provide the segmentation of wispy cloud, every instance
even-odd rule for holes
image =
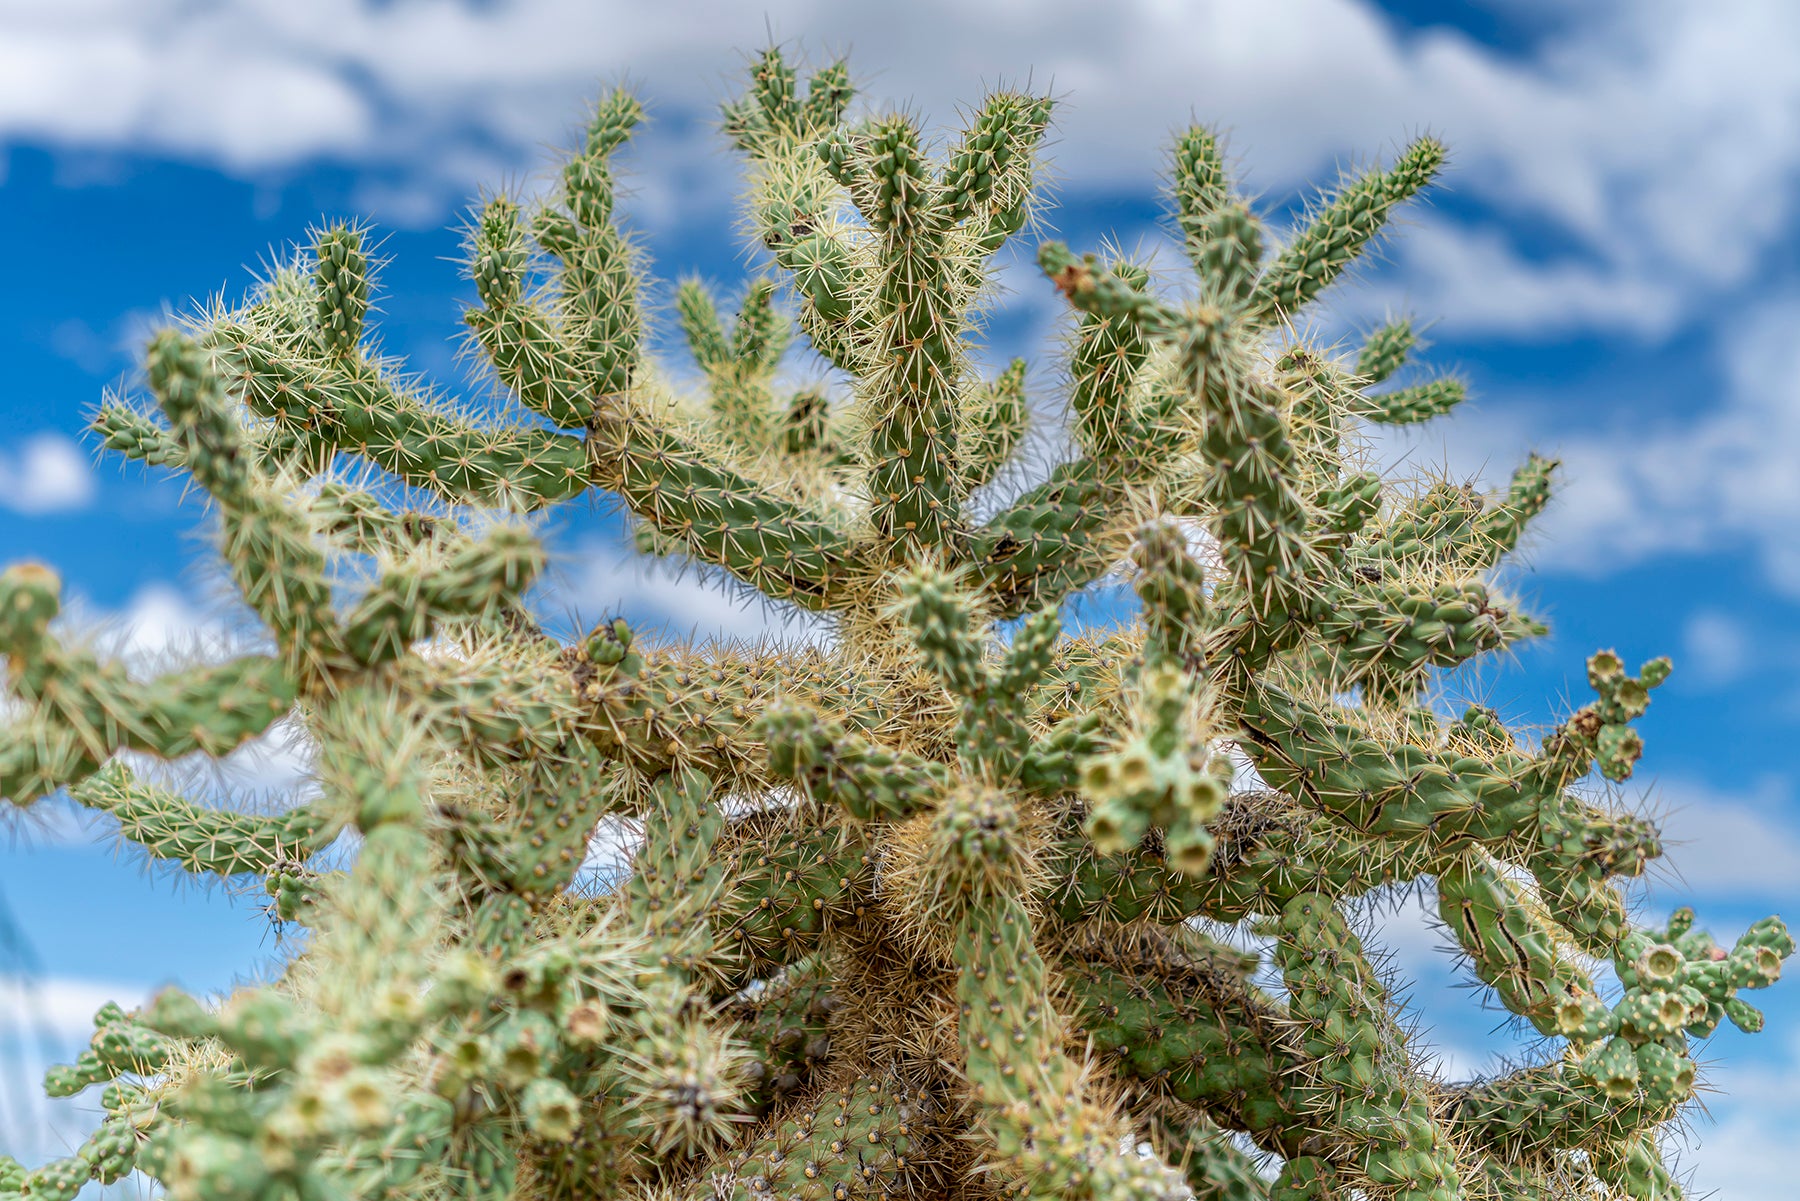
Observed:
[[[1747,791],[1727,791],[1697,780],[1673,777],[1659,780],[1649,798],[1665,841],[1665,859],[1651,870],[1658,898],[1687,897],[1708,900],[1778,903],[1792,899],[1800,873],[1800,826],[1795,825],[1792,791],[1780,778],[1772,778]]]

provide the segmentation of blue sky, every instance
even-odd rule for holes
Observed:
[[[1384,157],[1421,130],[1439,134],[1454,151],[1445,189],[1407,218],[1356,286],[1336,292],[1320,333],[1348,339],[1393,311],[1433,322],[1431,364],[1465,373],[1476,398],[1454,417],[1377,447],[1387,461],[1498,482],[1529,447],[1566,460],[1565,487],[1510,578],[1555,634],[1454,687],[1525,723],[1550,723],[1582,700],[1585,655],[1615,645],[1630,662],[1667,652],[1678,667],[1642,725],[1650,750],[1623,798],[1661,816],[1675,846],[1643,899],[1647,914],[1690,902],[1723,938],[1769,911],[1800,918],[1800,633],[1800,25],[1800,8],[1783,0],[1464,3],[1274,0],[1176,4],[918,0],[910,4],[577,2],[61,0],[57,5],[0,2],[0,357],[0,561],[40,558],[58,566],[86,624],[144,662],[212,645],[242,628],[217,593],[198,511],[169,480],[94,458],[80,428],[106,388],[131,388],[137,346],[164,315],[249,285],[258,266],[324,219],[370,218],[389,259],[378,304],[382,340],[452,390],[471,388],[453,354],[463,298],[453,226],[479,189],[532,187],[551,146],[569,144],[593,95],[623,78],[653,114],[625,155],[631,193],[621,204],[664,282],[695,271],[730,291],[750,261],[733,229],[736,168],[709,124],[768,31],[817,61],[844,49],[869,106],[900,105],[943,128],[994,85],[1029,83],[1063,97],[1050,146],[1054,234],[1086,250],[1110,235],[1180,281],[1156,190],[1170,136],[1191,118],[1225,127],[1244,182],[1277,221],[1340,170]],[[64,1042],[106,994],[132,1001],[166,979],[209,990],[264,969],[277,949],[253,901],[152,873],[59,810],[0,835],[0,893],[37,956],[36,1025]],[[1719,1035],[1704,1053],[1723,1096],[1693,1125],[1695,1185],[1745,1199],[1785,1196],[1775,1167],[1800,1108],[1800,985],[1764,993],[1772,1020],[1764,1036]],[[632,559],[602,505],[558,515],[547,529],[559,568],[541,603],[570,619],[613,609],[677,632],[756,634],[782,617]],[[1434,934],[1404,905],[1381,926],[1432,1038],[1457,1070],[1480,1069],[1509,1036],[1448,973]],[[990,329],[988,359],[1028,356],[1034,396],[1051,403],[1060,299],[1034,272],[1026,245],[1004,272],[1014,296]],[[277,748],[233,767],[234,786],[254,793],[292,781],[302,762]],[[0,1128],[18,1106],[22,1030],[0,1030]],[[88,1119],[64,1109],[45,1152]],[[16,971],[0,943],[0,1013]]]

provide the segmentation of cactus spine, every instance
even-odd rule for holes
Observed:
[[[0,1201],[69,1201],[84,1182],[143,1170],[183,1199],[900,1197],[1674,1198],[1656,1135],[1695,1095],[1691,1039],[1763,1019],[1739,994],[1774,983],[1795,943],[1772,917],[1723,948],[1681,912],[1661,931],[1630,922],[1619,885],[1662,851],[1652,825],[1584,800],[1584,776],[1628,777],[1643,748],[1632,727],[1669,664],[1589,660],[1596,699],[1530,746],[1479,706],[1447,722],[1425,700],[1433,673],[1542,632],[1487,577],[1547,500],[1552,463],[1532,458],[1496,498],[1442,485],[1412,495],[1352,465],[1362,423],[1426,421],[1462,399],[1456,380],[1388,387],[1418,341],[1404,321],[1375,331],[1351,364],[1306,341],[1293,322],[1433,178],[1445,151],[1431,138],[1349,183],[1274,253],[1205,128],[1176,139],[1171,200],[1201,298],[1184,306],[1158,295],[1144,266],[1041,244],[1036,262],[1071,310],[1066,362],[1073,457],[983,519],[972,499],[1016,453],[1028,414],[1023,360],[983,379],[969,351],[995,252],[1027,224],[1050,100],[1009,91],[989,96],[941,160],[904,115],[844,124],[852,84],[842,62],[800,78],[769,49],[722,126],[747,161],[750,226],[772,261],[729,318],[694,279],[674,299],[705,393],[677,396],[645,352],[641,256],[613,213],[614,160],[643,114],[624,90],[605,97],[547,200],[491,199],[467,228],[471,341],[524,412],[504,421],[466,417],[373,352],[365,325],[373,269],[358,228],[338,226],[244,302],[159,334],[148,347],[149,408],[109,402],[93,423],[110,449],[186,473],[213,501],[221,552],[271,651],[140,682],[58,636],[58,578],[33,564],[0,575],[0,640],[18,712],[0,740],[0,794],[23,806],[59,788],[117,819],[122,837],[193,872],[266,880],[275,914],[311,933],[279,982],[208,1003],[169,991],[141,1010],[102,1009],[90,1049],[46,1081],[58,1096],[102,1084],[105,1122],[74,1155],[28,1169],[0,1158]],[[594,491],[621,499],[651,550],[688,556],[770,597],[830,616],[828,648],[649,646],[616,620],[567,645],[541,632],[525,603],[545,554],[517,519]],[[1481,982],[1562,1050],[1506,1077],[1455,1083],[1426,1072],[1352,920],[1357,898],[1422,880]],[[135,775],[117,753],[221,756],[291,714],[318,744],[318,795],[274,817],[218,811]],[[1110,635],[1065,636],[1058,604],[1128,560],[1142,619]],[[603,819],[640,834],[626,879],[595,889],[577,871]],[[786,393],[775,370],[795,330],[852,388]],[[1272,936],[1279,993],[1198,920]],[[379,467],[411,490],[355,486],[342,464]],[[361,838],[348,867],[319,857],[346,830]],[[1602,997],[1593,961],[1611,961],[1624,992]],[[1234,786],[1233,754],[1249,757],[1261,780]]]

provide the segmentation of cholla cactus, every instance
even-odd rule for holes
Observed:
[[[1674,1198],[1657,1136],[1695,1095],[1691,1039],[1762,1020],[1739,992],[1772,984],[1795,944],[1774,917],[1721,948],[1683,910],[1662,930],[1631,924],[1618,885],[1661,852],[1653,826],[1582,799],[1584,776],[1628,777],[1642,748],[1632,726],[1669,664],[1589,660],[1596,699],[1530,747],[1479,706],[1448,722],[1423,699],[1441,669],[1541,632],[1487,578],[1547,499],[1553,463],[1531,458],[1504,495],[1394,486],[1353,466],[1362,424],[1424,421],[1462,399],[1455,380],[1386,387],[1416,343],[1405,322],[1375,331],[1352,363],[1306,342],[1292,323],[1436,173],[1445,152],[1429,137],[1338,191],[1277,251],[1231,185],[1214,134],[1193,127],[1173,146],[1172,199],[1199,300],[1159,297],[1144,265],[1040,245],[1036,261],[1073,314],[1066,361],[1073,457],[984,519],[973,500],[1017,454],[1028,414],[1023,361],[983,379],[969,352],[995,252],[1027,224],[1049,99],[996,92],[941,158],[903,115],[843,124],[852,86],[841,62],[806,81],[770,49],[722,127],[747,160],[750,225],[773,261],[728,323],[700,283],[682,283],[674,306],[707,388],[681,397],[646,356],[640,254],[614,221],[612,159],[641,117],[629,93],[606,96],[547,202],[488,201],[467,231],[472,341],[527,415],[473,419],[377,356],[365,329],[371,269],[361,230],[335,227],[246,301],[156,336],[147,353],[155,413],[109,403],[94,422],[109,448],[186,472],[213,502],[224,562],[269,635],[269,652],[140,682],[58,636],[58,579],[37,565],[0,576],[0,638],[20,712],[0,743],[0,790],[18,806],[58,789],[117,819],[124,838],[195,873],[265,879],[275,913],[309,932],[281,980],[210,1003],[168,991],[140,1011],[102,1010],[90,1050],[47,1080],[58,1096],[102,1084],[105,1122],[73,1156],[29,1169],[0,1160],[0,1197],[56,1201],[137,1168],[189,1199],[733,1197]],[[568,646],[542,632],[524,603],[545,556],[516,515],[598,491],[619,498],[647,544],[831,620],[828,648],[648,646],[615,620]],[[1358,898],[1422,882],[1481,982],[1559,1049],[1535,1066],[1469,1083],[1434,1077],[1353,923]],[[288,716],[317,743],[317,795],[274,817],[219,811],[135,775],[120,754],[221,756]],[[1143,617],[1120,633],[1065,637],[1057,605],[1129,560]],[[610,889],[579,886],[578,869],[602,820],[639,832],[630,874]],[[801,332],[852,395],[777,386],[790,329],[782,282]],[[356,465],[386,471],[412,490],[352,486]],[[1271,977],[1228,928],[1273,940]],[[361,841],[348,869],[320,855],[347,834]]]

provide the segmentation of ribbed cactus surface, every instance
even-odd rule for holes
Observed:
[[[1774,983],[1795,943],[1774,917],[1721,946],[1684,910],[1658,930],[1633,924],[1620,885],[1662,852],[1654,826],[1595,801],[1585,777],[1627,778],[1643,749],[1633,726],[1670,665],[1589,659],[1594,698],[1541,738],[1521,741],[1483,707],[1449,719],[1432,706],[1435,674],[1543,632],[1492,579],[1548,497],[1554,463],[1530,458],[1501,495],[1381,478],[1360,467],[1368,424],[1431,420],[1463,399],[1455,379],[1392,385],[1418,340],[1398,321],[1347,355],[1307,340],[1305,312],[1440,168],[1445,150],[1429,137],[1338,189],[1279,245],[1234,189],[1215,134],[1195,126],[1173,144],[1169,201],[1194,276],[1177,300],[1141,264],[1039,244],[1040,285],[1069,310],[1060,361],[1070,454],[1010,499],[996,481],[1051,398],[1027,396],[1023,360],[988,378],[972,353],[999,249],[1028,226],[1051,100],[1010,90],[989,95],[941,152],[902,114],[845,124],[851,77],[842,62],[807,77],[767,50],[722,127],[747,164],[748,227],[767,253],[734,315],[690,279],[672,304],[704,385],[685,395],[647,354],[642,253],[614,214],[614,160],[643,114],[625,90],[607,96],[546,197],[490,199],[466,229],[470,344],[516,409],[474,417],[373,349],[365,231],[333,226],[237,307],[218,306],[148,344],[148,404],[107,403],[93,423],[109,449],[183,473],[207,496],[224,564],[267,633],[266,652],[143,680],[61,632],[57,576],[33,564],[0,575],[0,642],[17,708],[0,737],[0,794],[20,807],[63,788],[151,854],[197,874],[265,880],[274,916],[306,931],[279,981],[209,1001],[167,991],[141,1010],[102,1009],[89,1051],[47,1078],[56,1096],[100,1086],[105,1122],[72,1156],[28,1168],[0,1157],[0,1201],[68,1201],[84,1183],[142,1170],[182,1201],[978,1198],[1465,1199],[1676,1198],[1658,1135],[1695,1097],[1694,1039],[1763,1021],[1741,993]],[[525,600],[546,559],[523,514],[603,495],[630,511],[643,547],[695,560],[768,597],[824,615],[828,639],[793,647],[651,645],[611,619],[571,645],[544,633]],[[1423,887],[1484,988],[1552,1048],[1510,1075],[1461,1082],[1435,1076],[1356,920],[1365,897]],[[176,794],[129,764],[228,753],[285,719],[316,745],[316,791],[284,813],[240,814]],[[1142,610],[1128,629],[1069,636],[1058,605],[1115,572],[1131,580]],[[598,829],[626,832],[630,872],[598,888],[578,873]],[[796,334],[831,368],[827,385],[792,391],[776,371]]]

